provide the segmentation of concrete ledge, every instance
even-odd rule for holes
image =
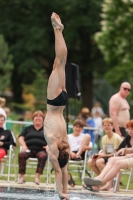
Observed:
[[[23,184],[16,184],[18,183],[14,181],[10,181],[8,184],[7,181],[5,181],[1,180],[0,182],[0,186],[6,187],[10,187],[25,188],[37,189],[52,190],[50,189],[55,190],[56,188],[55,184],[52,184],[40,183],[40,185],[37,185],[33,182],[26,182]],[[119,192],[115,193],[112,191],[99,191],[99,193],[96,192],[95,194],[110,196],[118,196],[133,197],[133,190],[128,190],[126,193],[126,191],[121,189]],[[91,194],[89,193],[93,194],[92,193],[94,194],[94,192],[91,192],[82,188],[82,186],[76,186],[73,188],[69,186],[68,187],[68,191],[78,193],[86,193]]]

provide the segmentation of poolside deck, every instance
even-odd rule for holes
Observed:
[[[14,181],[10,181],[8,184],[7,181],[1,180],[0,181],[0,186],[11,187],[26,188],[39,189],[52,190],[50,189],[54,190],[55,189],[55,185],[53,184],[48,184],[48,185],[45,183],[40,183],[40,185],[37,185],[33,182],[27,182],[23,184],[18,184]],[[132,197],[133,199],[133,190],[128,190],[126,193],[126,191],[121,189],[120,191],[115,193],[111,191],[100,191],[98,194],[109,196],[120,196],[121,200],[122,200],[122,196],[127,197]],[[68,187],[68,190],[76,193],[92,193],[92,192],[89,191],[84,189],[80,186],[76,186],[73,188],[72,189],[69,185]],[[93,193],[94,194],[94,191]]]

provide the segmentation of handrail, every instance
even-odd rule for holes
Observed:
[[[95,131],[100,129],[93,127],[88,127],[84,126],[83,129],[91,130],[95,130]],[[68,125],[69,128],[73,128],[73,125]]]
[[[27,124],[31,125],[34,123],[32,122],[20,121],[10,120],[6,120],[6,123],[19,124],[23,124],[26,125],[24,124],[28,125]],[[99,130],[97,128],[93,127],[88,127],[84,126],[83,128],[89,130],[95,130],[93,131]],[[68,125],[69,128],[73,128],[73,125]]]
[[[6,120],[6,123],[19,124],[29,124],[30,125],[34,123],[32,122],[20,121],[10,120]]]

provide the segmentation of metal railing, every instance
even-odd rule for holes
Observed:
[[[6,123],[12,124],[12,128],[11,128],[14,133],[16,134],[16,130],[19,131],[19,134],[25,126],[26,124],[26,126],[29,125],[33,124],[33,122],[20,121],[12,120],[6,120]],[[97,128],[93,127],[85,127],[83,128],[91,131],[94,130],[94,131],[99,130]],[[73,125],[68,125],[69,128],[73,128]]]

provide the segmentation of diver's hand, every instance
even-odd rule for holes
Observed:
[[[62,193],[60,194],[59,195],[60,199],[63,200],[69,200],[70,198],[68,194]]]

